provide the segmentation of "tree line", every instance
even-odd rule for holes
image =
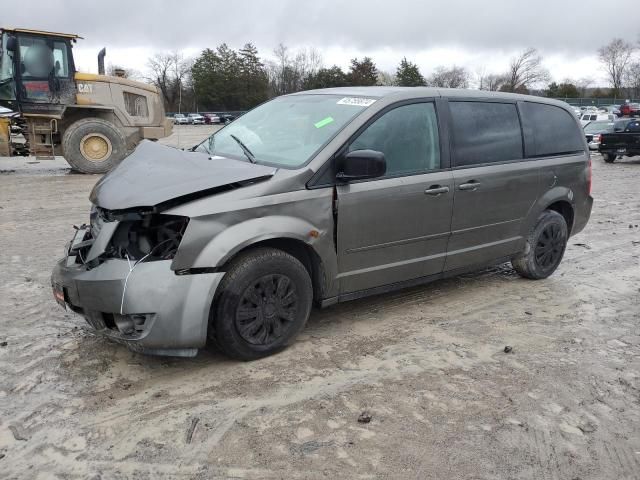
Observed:
[[[635,45],[620,39],[615,39],[598,50],[598,56],[611,88],[592,88],[595,82],[589,77],[577,80],[565,79],[560,82],[551,82],[550,72],[543,66],[543,58],[535,48],[529,48],[510,59],[508,68],[502,72],[487,72],[483,67],[473,72],[463,66],[437,66],[427,75],[423,74],[417,64],[403,57],[394,72],[381,71],[371,57],[353,58],[346,71],[337,65],[325,66],[321,54],[313,48],[293,50],[282,44],[278,46],[268,60],[261,58],[255,45],[248,43],[236,51],[224,43],[214,49],[206,48],[195,58],[188,58],[177,52],[155,54],[147,63],[149,73],[144,79],[156,85],[162,93],[167,111],[222,111],[247,110],[275,96],[311,89],[350,86],[396,85],[401,86],[428,86],[446,88],[476,88],[481,90],[537,94],[552,97],[573,98],[591,96],[640,97],[640,60],[637,55],[640,44]],[[138,76],[137,72],[126,72]]]

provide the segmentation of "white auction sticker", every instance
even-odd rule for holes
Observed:
[[[376,101],[375,99],[356,97],[344,97],[336,103],[342,105],[349,105],[356,106],[367,107],[371,105]]]

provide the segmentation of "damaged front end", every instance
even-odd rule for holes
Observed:
[[[153,209],[131,209],[124,211],[111,211],[93,206],[90,217],[90,225],[78,226],[74,237],[67,247],[65,256],[55,268],[52,277],[54,296],[60,304],[83,316],[93,329],[138,351],[154,354],[185,356],[194,356],[206,341],[206,327],[211,300],[222,274],[178,275],[171,269],[171,263],[178,250],[189,222],[188,217],[158,213]]]
[[[94,206],[91,211],[89,229],[85,226],[79,227],[85,232],[81,239],[70,246],[69,255],[75,255],[75,262],[93,268],[108,259],[120,259],[132,262],[169,260],[173,259],[181,242],[189,221],[188,217],[179,216],[156,213],[152,210],[117,212],[108,211]]]
[[[207,269],[184,269],[176,272],[172,267],[190,224],[190,217],[164,213],[179,205],[269,180],[275,173],[275,168],[198,152],[187,152],[143,140],[132,154],[96,183],[90,195],[93,206],[89,225],[78,226],[72,240],[67,246],[64,258],[57,263],[51,276],[55,299],[62,305],[83,316],[95,330],[134,349],[153,354],[190,356],[205,345],[210,309],[215,291],[224,273]]]

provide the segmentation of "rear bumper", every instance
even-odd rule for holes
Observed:
[[[149,354],[187,356],[192,356],[206,344],[207,330],[210,308],[217,287],[224,273],[209,273],[193,275],[177,275],[170,268],[171,260],[139,263],[131,272],[127,260],[109,259],[90,271],[84,265],[72,264],[65,259],[58,262],[54,268],[51,279],[53,288],[63,296],[65,306],[82,315],[96,332],[126,345],[133,350]]]

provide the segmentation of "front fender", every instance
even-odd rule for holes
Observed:
[[[312,246],[323,241],[323,237],[327,232],[309,222],[299,218],[284,216],[270,216],[250,219],[227,228],[211,240],[196,257],[193,264],[193,268],[213,267],[222,265],[244,248],[261,241],[278,238],[284,238],[298,240]],[[311,231],[319,233],[312,235]]]

